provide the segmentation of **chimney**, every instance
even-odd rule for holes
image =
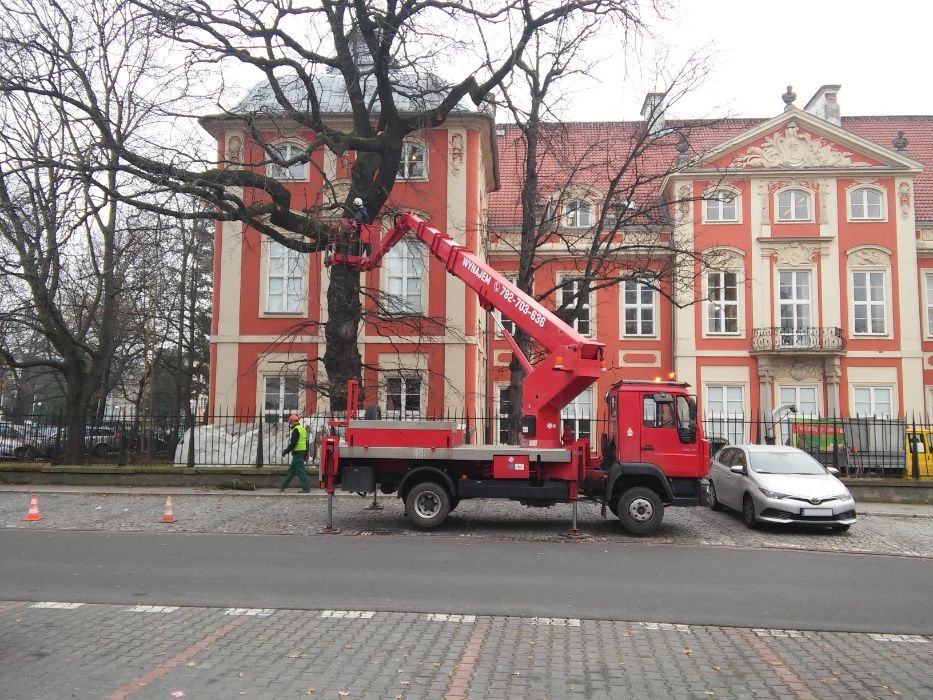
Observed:
[[[830,85],[822,85],[805,105],[805,111],[817,117],[833,123],[837,126],[841,126],[841,113],[837,98],[841,85]]]
[[[644,118],[647,125],[647,130],[649,135],[657,135],[665,129],[665,102],[666,93],[650,92],[646,96],[641,109],[641,116]]]

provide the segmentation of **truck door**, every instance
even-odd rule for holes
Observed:
[[[689,405],[685,396],[672,394],[668,392],[656,392],[643,394],[643,417],[641,429],[641,461],[652,463],[661,468],[666,475],[696,477],[702,471],[699,462],[699,444],[694,420],[691,434]]]

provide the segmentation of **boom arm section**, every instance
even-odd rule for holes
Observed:
[[[376,269],[388,251],[408,233],[417,236],[444,265],[449,273],[459,278],[478,295],[482,307],[486,310],[498,310],[547,350],[549,354],[533,368],[506,331],[506,339],[527,370],[523,395],[522,445],[549,447],[560,447],[560,411],[598,378],[605,369],[603,357],[604,345],[583,336],[452,238],[413,214],[403,213],[396,216],[394,224],[382,241],[373,245],[371,253],[365,257],[330,257],[330,264],[341,262],[361,271]]]

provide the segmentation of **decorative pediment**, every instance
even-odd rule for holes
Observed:
[[[840,150],[833,144],[819,137],[800,131],[796,122],[790,121],[782,131],[777,131],[767,136],[759,146],[752,146],[734,158],[730,167],[737,168],[781,168],[814,167],[870,167],[870,163],[853,160],[851,152]]]

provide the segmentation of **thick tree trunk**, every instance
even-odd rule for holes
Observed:
[[[331,409],[337,411],[359,408],[346,406],[346,381],[351,378],[360,379],[362,363],[358,343],[359,326],[361,321],[362,308],[360,300],[360,274],[340,264],[330,268],[330,282],[327,295],[328,307],[328,318],[325,328],[326,351],[324,357],[324,364],[327,374],[327,383],[329,387]]]

